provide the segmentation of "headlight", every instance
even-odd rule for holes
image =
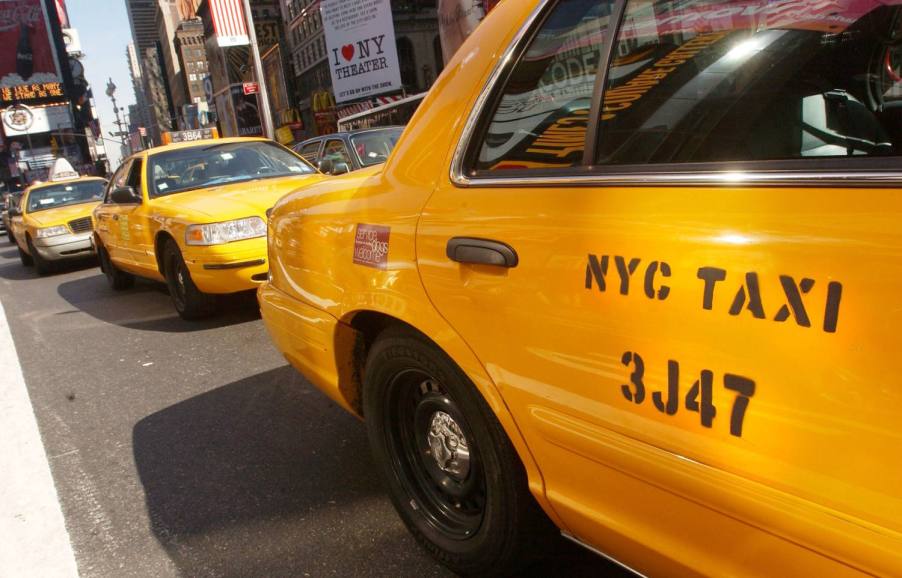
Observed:
[[[261,237],[265,237],[267,233],[266,224],[261,217],[250,217],[237,220],[219,223],[196,225],[189,226],[186,231],[186,244],[204,246],[224,244],[236,241]]]
[[[36,237],[40,239],[68,234],[70,232],[66,226],[55,226],[52,227],[37,229],[36,233]]]

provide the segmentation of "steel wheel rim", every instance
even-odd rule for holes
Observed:
[[[445,535],[456,540],[465,540],[476,534],[483,522],[486,503],[486,482],[480,454],[461,412],[452,398],[436,379],[419,370],[407,370],[398,373],[391,379],[385,399],[386,422],[388,426],[385,433],[393,470],[410,501],[410,505],[421,514],[428,524]]]

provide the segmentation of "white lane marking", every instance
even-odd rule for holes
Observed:
[[[76,563],[47,458],[4,311],[0,303],[0,538],[0,577],[41,576],[66,578],[78,576]]]

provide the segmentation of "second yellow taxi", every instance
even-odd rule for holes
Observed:
[[[16,242],[22,264],[27,267],[34,266],[40,276],[51,272],[55,263],[66,260],[88,257],[93,254],[91,212],[103,196],[106,181],[99,177],[81,177],[65,159],[59,159],[51,170],[48,182],[36,184],[27,189],[18,205],[11,208],[10,222],[11,238]]]
[[[322,177],[314,168],[292,152],[266,139],[235,138],[175,144],[143,151],[125,160],[114,175],[102,204],[94,212],[96,224],[96,241],[101,268],[114,290],[129,289],[136,276],[166,282],[177,312],[185,319],[203,318],[215,312],[215,295],[254,289],[268,277],[265,214],[279,198],[305,183]]]

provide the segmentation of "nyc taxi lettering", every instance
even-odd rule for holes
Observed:
[[[826,294],[822,302],[815,301],[812,292],[817,283],[813,278],[779,275],[782,294],[779,299],[769,295],[766,302],[760,286],[760,278],[757,272],[733,273],[718,267],[705,266],[697,269],[694,276],[699,282],[700,303],[703,310],[722,310],[733,316],[750,315],[754,318],[782,323],[792,320],[798,326],[808,328],[813,326],[813,316],[818,315],[817,320],[824,333],[836,333],[838,325],[843,288],[841,283],[834,281],[827,283]],[[618,288],[621,295],[628,296],[632,290],[642,291],[648,299],[666,301],[672,292],[667,280],[675,274],[669,264],[663,261],[644,262],[639,258],[589,254],[585,271],[585,289],[606,292],[610,283]]]
[[[701,371],[699,377],[687,391],[682,404],[687,411],[698,413],[701,425],[711,429],[718,410],[713,403],[714,373],[706,369]],[[754,381],[746,377],[727,373],[722,376],[723,388],[736,394],[730,414],[730,434],[736,437],[742,437],[744,419],[752,396],[755,394],[756,385]],[[622,385],[621,390],[627,401],[640,405],[646,400],[648,387],[645,381],[645,362],[639,353],[629,351],[622,354],[621,363],[632,371],[629,377],[630,383]],[[670,416],[676,415],[681,405],[680,382],[680,366],[677,361],[668,360],[668,380],[666,392],[658,391],[651,392],[651,400],[655,408],[663,414]]]

